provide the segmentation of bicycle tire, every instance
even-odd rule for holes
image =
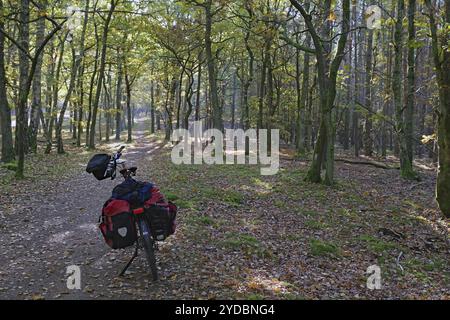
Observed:
[[[151,272],[153,281],[159,280],[158,279],[158,275],[156,262],[156,258],[154,250],[154,241],[151,236],[149,227],[148,226],[145,220],[142,219],[140,222],[140,226],[143,242],[144,249],[146,253],[147,259]]]

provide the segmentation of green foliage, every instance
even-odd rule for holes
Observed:
[[[311,239],[310,244],[311,254],[315,256],[326,256],[337,257],[341,255],[341,249],[335,244],[331,242],[324,241],[317,239]]]
[[[212,217],[206,216],[196,216],[192,215],[194,216],[189,216],[187,220],[188,223],[192,223],[198,225],[208,226],[212,226],[216,224],[216,222]]]
[[[271,252],[265,248],[263,244],[253,236],[245,233],[229,232],[225,234],[225,239],[219,243],[224,247],[235,251],[238,250],[242,251],[247,254],[255,254],[259,256],[271,256]]]
[[[17,163],[15,160],[14,162],[11,162],[3,164],[2,163],[2,167],[8,170],[13,171],[15,172],[17,169]]]
[[[312,229],[317,230],[325,229],[327,226],[327,224],[320,221],[314,220],[307,220],[304,225]]]
[[[367,245],[368,249],[375,253],[376,253],[380,254],[392,249],[398,248],[399,246],[397,243],[389,241],[385,241],[372,236],[371,235],[363,234],[358,237],[359,241],[363,242]]]

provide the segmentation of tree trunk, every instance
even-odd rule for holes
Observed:
[[[189,129],[189,119],[191,115],[193,108],[192,98],[194,91],[193,92],[194,78],[194,74],[189,72],[186,87],[185,98],[187,105],[187,107],[184,114],[184,123],[183,127],[186,129]]]
[[[57,122],[56,129],[57,150],[58,154],[63,154],[64,150],[62,136],[62,128],[64,120],[64,116],[68,105],[71,98],[72,93],[74,89],[77,75],[78,65],[76,53],[74,48],[72,46],[72,65],[70,81],[68,90],[61,109],[60,111],[59,118]]]
[[[413,129],[415,101],[415,49],[414,42],[416,41],[415,28],[415,24],[416,0],[408,0],[408,47],[407,62],[408,66],[407,73],[407,93],[405,109],[405,128],[406,150],[408,161],[412,166],[413,158],[413,152],[414,138]]]
[[[19,102],[17,107],[16,122],[16,150],[18,154],[18,170],[15,172],[18,178],[23,178],[23,173],[25,154],[27,150],[27,106],[29,89],[27,89],[27,84],[29,69],[29,61],[26,53],[19,49]],[[29,52],[29,0],[21,0],[20,5],[20,10],[19,39],[18,39],[21,46],[26,52]]]
[[[201,51],[198,58],[199,64],[197,76],[197,81],[196,96],[195,115],[195,121],[199,121],[200,119],[200,103],[201,93],[202,73],[202,55],[203,51]]]
[[[304,53],[303,70],[303,75],[301,92],[300,103],[300,108],[303,109],[305,116],[303,119],[304,123],[303,135],[300,135],[300,139],[299,143],[303,145],[303,150],[309,151],[309,147],[310,147],[308,142],[310,139],[309,127],[309,123],[311,120],[310,110],[306,111],[307,104],[309,99],[312,98],[308,95],[309,89],[310,65],[310,54],[307,52]],[[311,44],[311,39],[310,34],[306,35],[305,45],[309,47]],[[300,127],[299,130],[303,130]]]
[[[250,127],[250,123],[249,88],[253,81],[254,73],[254,54],[249,42],[251,34],[251,29],[253,25],[253,13],[251,5],[246,0],[245,5],[246,10],[249,15],[249,21],[246,32],[244,40],[246,49],[248,56],[248,64],[247,77],[245,77],[245,81],[243,85],[243,99],[242,97],[243,105],[243,118],[244,130],[248,130]],[[246,154],[250,153],[249,152],[248,148],[246,143]]]
[[[132,120],[131,99],[131,85],[129,77],[125,68],[125,84],[126,98],[127,118],[127,132],[128,134],[127,138],[127,142],[130,143],[132,142]]]
[[[392,87],[395,113],[396,129],[399,151],[401,172],[401,176],[405,178],[415,178],[415,174],[412,167],[412,163],[408,155],[407,144],[405,130],[402,84],[402,61],[404,45],[403,44],[403,31],[402,22],[405,15],[405,7],[404,0],[397,0],[397,14],[394,35],[394,61],[392,81]]]
[[[11,122],[11,111],[9,107],[6,88],[5,60],[4,49],[5,37],[3,33],[0,33],[0,124],[2,140],[1,159],[4,162],[9,162],[13,161],[15,157],[13,145],[13,140]],[[4,25],[3,20],[0,19],[0,28],[4,30]],[[0,11],[4,10],[3,9],[3,2],[4,1],[0,0]]]
[[[96,44],[96,49],[94,63],[93,71],[90,80],[89,90],[88,103],[87,117],[86,134],[86,146],[89,146],[90,135],[92,118],[92,108],[94,97],[94,88],[96,79],[98,72],[98,63],[100,52],[100,43],[97,26],[97,25],[94,19],[94,24]]]
[[[425,1],[429,12],[430,28],[432,39],[432,48],[434,64],[437,71],[437,80],[439,88],[438,132],[439,158],[438,162],[439,166],[438,171],[436,187],[436,199],[443,214],[448,218],[450,217],[450,71],[450,52],[446,47],[450,39],[449,33],[443,31],[442,42],[439,39],[436,18],[437,14],[434,10],[430,0]],[[450,24],[450,0],[445,0],[445,9],[443,18],[446,24]]]
[[[123,79],[122,70],[122,59],[120,55],[120,51],[118,51],[117,81],[116,88],[116,100],[115,105],[116,103],[115,122],[116,120],[115,140],[119,141],[121,137],[121,133],[122,129],[121,127],[122,99],[122,77]]]
[[[56,73],[53,85],[52,92],[53,97],[52,98],[52,104],[49,122],[47,133],[47,143],[46,147],[45,154],[49,154],[51,151],[53,143],[53,130],[55,122],[55,115],[57,112],[58,104],[59,82],[63,61],[64,54],[65,50],[65,42],[68,35],[67,31],[61,40],[60,44],[60,48],[58,60],[58,64],[56,69]]]
[[[155,133],[155,105],[154,86],[155,84],[153,79],[151,82],[151,103],[150,110],[151,124],[150,133],[153,134]]]
[[[336,95],[337,74],[345,53],[346,42],[349,30],[350,8],[350,0],[343,0],[343,16],[342,27],[337,46],[335,57],[331,60],[331,55],[332,47],[330,41],[323,41],[330,38],[332,22],[328,18],[331,13],[331,0],[324,1],[323,22],[321,36],[319,36],[314,26],[308,13],[302,5],[297,0],[291,0],[292,5],[299,10],[305,21],[313,41],[317,63],[320,107],[321,120],[319,134],[315,149],[311,166],[307,174],[306,180],[313,182],[321,182],[321,163],[325,158],[326,170],[324,183],[331,186],[334,182],[334,147],[335,127],[333,117],[333,112]]]
[[[368,110],[369,111],[365,117],[364,132],[364,151],[365,155],[369,157],[373,155],[373,150],[372,127],[372,121],[371,117],[373,116],[372,111],[372,98],[371,94],[372,90],[371,88],[372,72],[372,62],[373,40],[373,31],[369,29],[367,32],[367,42],[366,57],[365,61],[366,65],[365,72],[365,105]]]
[[[42,100],[41,80],[42,76],[42,69],[43,57],[39,56],[34,77],[32,87],[32,98],[31,115],[29,133],[29,137],[30,151],[36,153],[37,151],[37,133],[39,125],[40,116]],[[37,22],[36,33],[36,47],[39,47],[43,43],[45,36],[45,18],[41,17]],[[47,6],[47,1],[42,1],[42,7],[39,9],[45,11]]]
[[[106,58],[107,42],[109,30],[109,26],[116,6],[120,0],[111,0],[109,9],[107,17],[105,21],[102,38],[102,48],[100,62],[99,73],[97,84],[96,92],[92,110],[91,129],[89,135],[89,148],[94,150],[95,146],[95,136],[96,120],[102,88],[104,77]]]
[[[237,87],[237,71],[235,71],[233,75],[233,82],[232,95],[231,114],[231,128],[234,129],[235,127],[235,121],[236,105]]]
[[[214,128],[218,129],[223,131],[222,109],[219,102],[217,83],[216,72],[216,65],[212,50],[212,39],[211,39],[213,19],[212,6],[213,0],[207,0],[204,5],[205,11],[205,48],[209,79],[209,88],[211,107],[213,124]]]

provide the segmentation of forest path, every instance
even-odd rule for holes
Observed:
[[[145,289],[149,283],[146,262],[141,254],[129,269],[128,278],[132,277],[134,281],[122,282],[117,275],[135,248],[113,251],[106,246],[97,227],[99,217],[103,203],[108,199],[114,186],[121,182],[122,179],[98,181],[92,176],[84,172],[85,163],[80,163],[79,174],[48,186],[41,194],[30,194],[25,198],[16,199],[9,206],[11,214],[2,219],[0,238],[0,297],[8,299],[49,299],[132,298],[139,297],[138,291],[142,289],[142,297],[149,298],[148,293]],[[158,143],[145,137],[144,122],[139,119],[133,145],[128,145],[124,153],[124,158],[136,164],[140,168],[150,164],[152,153],[158,150]],[[80,267],[81,273],[81,290],[71,290],[67,288],[67,267],[73,265]],[[151,177],[139,177],[139,169],[137,177],[143,180]]]

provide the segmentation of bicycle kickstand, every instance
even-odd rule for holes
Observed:
[[[139,247],[137,243],[136,244],[135,250],[132,257],[131,258],[122,270],[119,275],[119,276],[123,276],[124,275],[126,271],[134,260],[138,255],[138,249]]]

